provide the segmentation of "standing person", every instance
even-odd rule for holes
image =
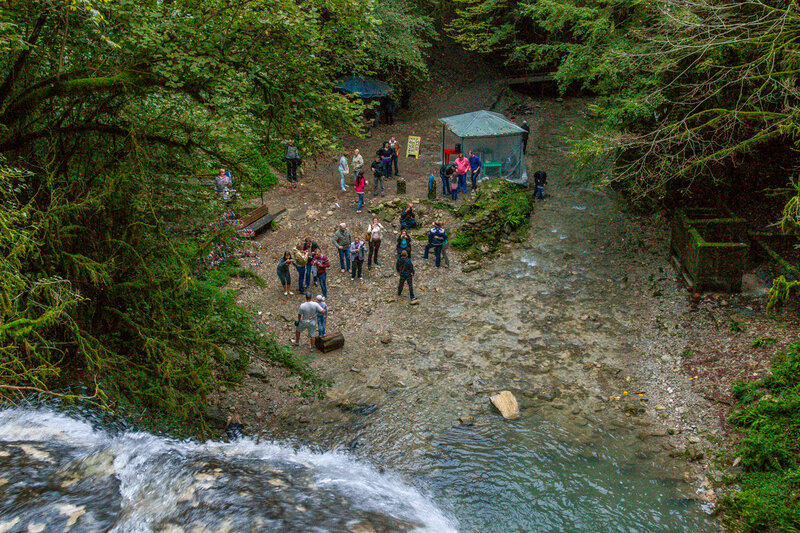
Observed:
[[[411,249],[412,240],[407,230],[406,229],[402,229],[397,239],[396,255],[399,257],[404,251],[407,252],[407,256],[410,258],[412,254]]]
[[[305,294],[305,303],[301,304],[299,308],[298,317],[296,324],[296,328],[295,339],[291,342],[298,346],[301,333],[306,330],[311,340],[311,346],[314,345],[313,339],[316,328],[316,318],[317,314],[325,314],[327,311],[316,302],[312,300],[312,296],[310,292]]]
[[[289,139],[284,143],[286,147],[286,153],[284,159],[287,165],[287,181],[297,183],[297,168],[301,161],[297,148],[293,139]]]
[[[440,177],[442,181],[442,194],[445,198],[451,196],[450,187],[450,180],[451,176],[455,173],[455,165],[452,163],[443,165],[440,169]]]
[[[544,192],[544,188],[547,183],[547,176],[546,172],[542,171],[536,171],[534,174],[534,180],[535,188],[534,199],[545,200]]]
[[[459,181],[459,177],[456,173],[455,168],[454,171],[449,178],[449,182],[450,196],[452,200],[456,201],[458,198]]]
[[[381,158],[381,162],[383,166],[383,175],[387,178],[391,176],[391,171],[392,151],[389,145],[389,141],[385,141],[380,149],[375,153]]]
[[[360,213],[362,207],[364,203],[364,194],[366,186],[366,181],[364,177],[363,171],[356,176],[355,190],[358,196],[358,200],[357,204],[356,213]]]
[[[458,180],[458,188],[460,188],[462,194],[467,194],[466,175],[470,168],[470,164],[469,160],[465,157],[463,153],[459,153],[459,154],[454,163],[456,168],[456,173]]]
[[[283,255],[276,268],[279,279],[284,290],[284,295],[286,296],[295,294],[291,290],[291,280],[289,267],[293,262],[292,254],[287,250]]]
[[[435,264],[438,269],[440,267],[441,259],[441,254],[444,243],[447,242],[447,236],[446,232],[438,220],[434,222],[434,227],[428,232],[428,243],[425,247],[423,257],[423,259],[427,259],[431,248],[433,248],[435,253]]]
[[[351,273],[351,281],[355,280],[357,274],[359,280],[363,280],[362,273],[362,268],[365,255],[365,249],[363,241],[362,242],[358,236],[356,236],[349,249],[351,264],[352,262]]]
[[[320,248],[316,248],[313,253],[312,263],[316,270],[316,277],[323,295],[327,299],[327,270],[330,266],[329,260],[322,252]]]
[[[386,115],[386,122],[390,125],[394,124],[394,114],[396,110],[397,106],[395,100],[391,97],[387,97],[384,107]]]
[[[312,264],[311,259],[313,258],[314,252],[320,248],[318,244],[312,240],[310,236],[305,236],[302,249],[307,254],[308,260],[305,275],[305,288],[309,287],[313,276],[313,283],[315,287],[317,283],[316,267]]]
[[[347,159],[347,152],[343,152],[339,160],[338,171],[340,175],[340,186],[342,191],[346,191],[347,187],[345,179],[345,175],[349,173],[349,169]]]
[[[413,229],[417,227],[417,222],[415,218],[415,214],[413,208],[413,203],[409,202],[406,207],[403,208],[400,215],[400,223],[401,229]]]
[[[528,140],[530,132],[530,128],[527,122],[528,121],[523,120],[521,127],[524,131],[524,132],[522,136],[523,148],[523,155],[527,154],[526,153]]]
[[[392,151],[392,157],[391,161],[393,165],[394,169],[394,175],[399,177],[398,163],[398,159],[399,155],[400,145],[396,138],[392,136],[389,141],[389,146]]]
[[[480,176],[482,165],[481,158],[470,149],[468,158],[471,172],[471,191],[475,191],[477,187],[477,180]]]
[[[399,276],[399,281],[397,295],[401,297],[404,284],[408,284],[410,299],[412,301],[416,300],[413,290],[413,285],[414,267],[406,251],[402,251],[396,263],[396,270]]]
[[[367,234],[369,238],[368,245],[368,269],[370,269],[373,262],[377,265],[379,265],[378,260],[378,254],[382,239],[382,232],[384,228],[379,222],[377,217],[373,217],[372,221],[367,228]]]
[[[308,261],[308,254],[303,249],[303,243],[299,243],[292,251],[293,262],[298,274],[298,290],[300,294],[304,293],[304,289],[308,284],[304,285],[306,278],[306,269]]]
[[[316,314],[316,318],[318,331],[318,337],[324,337],[326,333],[326,322],[328,314],[328,307],[326,303],[325,304],[326,297],[322,295],[317,295],[316,300],[319,306],[323,308],[325,312]]]
[[[380,188],[380,195],[385,197],[384,178],[383,174],[384,168],[380,156],[376,156],[375,161],[371,164],[371,168],[373,172],[375,186],[374,187],[374,192],[373,196],[377,196]]]
[[[352,169],[354,176],[363,171],[364,161],[363,157],[358,149],[355,149],[351,162]]]
[[[337,248],[339,257],[341,272],[345,272],[350,270],[349,246],[352,241],[351,233],[344,222],[339,224],[339,229],[334,233],[332,241]]]

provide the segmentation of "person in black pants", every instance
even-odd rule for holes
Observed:
[[[523,123],[521,127],[524,131],[523,136],[522,134],[523,148],[523,155],[527,154],[526,153],[528,140],[530,132],[530,128],[526,121],[523,121]]]
[[[287,165],[287,180],[290,182],[297,182],[297,168],[300,162],[300,159],[297,148],[291,139],[285,142],[286,148],[286,154],[284,158]]]
[[[349,250],[352,267],[351,268],[351,281],[355,280],[357,276],[359,280],[363,279],[362,274],[362,267],[365,257],[366,252],[364,243],[360,239],[359,237],[355,237],[354,241],[350,246]]]
[[[396,267],[399,277],[399,281],[397,295],[401,297],[404,285],[404,284],[408,284],[410,299],[412,302],[416,299],[413,290],[413,283],[412,281],[414,273],[414,267],[406,251],[404,249],[401,253],[396,263]]]

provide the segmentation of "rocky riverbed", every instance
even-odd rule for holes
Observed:
[[[585,120],[589,101],[531,100],[525,114],[514,117],[532,124],[533,149],[527,161],[530,172],[543,167],[549,174],[548,200],[537,204],[527,241],[503,243],[505,254],[468,266],[451,249],[449,270],[421,260],[421,246],[414,253],[418,307],[397,296],[392,254],[398,221],[388,222],[381,263],[356,282],[332,267],[329,276],[329,331],[341,330],[346,338],[345,349],[322,355],[306,345],[298,350],[334,382],[323,401],[313,400],[292,392],[293,381],[255,361],[244,386],[212,397],[215,417],[235,409],[245,415],[253,430],[333,448],[346,447],[401,471],[408,456],[437,455],[431,441],[455,428],[482,433],[502,420],[488,399],[500,390],[510,390],[520,403],[523,421],[534,419],[558,426],[561,437],[588,459],[610,439],[625,449],[622,455],[657,464],[688,498],[713,504],[716,498],[709,479],[709,442],[718,442],[722,429],[717,405],[700,394],[685,364],[687,343],[718,333],[692,320],[693,302],[668,259],[667,223],[658,215],[633,215],[616,196],[575,182],[562,137]],[[317,160],[296,188],[284,184],[269,194],[268,205],[288,208],[288,215],[261,240],[265,265],[257,270],[269,284],[261,290],[241,281],[232,284],[266,330],[289,342],[300,297],[284,298],[273,271],[279,255],[307,234],[322,245],[334,264],[336,253],[329,239],[340,220],[360,232],[367,226],[370,214],[355,215],[352,194],[339,192],[325,160]],[[423,133],[423,147],[436,143],[436,116],[472,109],[476,100],[495,101],[499,84],[475,82],[473,103],[443,98],[394,127],[381,126],[372,139]],[[421,159],[401,159],[401,172],[408,181],[409,193],[401,200],[423,198],[427,174],[437,169],[438,153],[424,150]],[[457,224],[448,211],[422,205],[423,228],[441,216],[452,230]],[[369,154],[369,140],[347,139],[348,146]],[[749,298],[760,299],[764,287],[753,287]],[[446,94],[465,90],[446,86],[439,89]],[[714,306],[717,299],[707,297],[705,306]]]

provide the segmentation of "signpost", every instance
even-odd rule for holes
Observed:
[[[406,157],[412,157],[419,158],[419,153],[421,141],[421,137],[415,136],[408,136],[407,149]]]

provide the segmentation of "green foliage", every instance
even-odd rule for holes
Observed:
[[[738,450],[744,472],[736,477],[742,489],[729,494],[722,503],[732,529],[744,531],[800,531],[800,508],[797,501],[797,492],[800,488],[800,470],[797,463],[797,457],[800,450],[800,343],[795,343],[777,356],[773,362],[772,374],[756,381],[736,384],[733,390],[738,409],[731,415],[730,421],[741,429],[744,435]]]
[[[800,290],[800,280],[788,281],[784,276],[780,276],[774,280],[769,293],[769,298],[766,309],[768,313],[775,313],[794,297]]]
[[[763,337],[752,340],[751,346],[755,348],[764,348],[772,346],[777,343],[777,339],[770,337]]]
[[[472,202],[461,206],[459,213],[465,219],[451,243],[453,247],[463,250],[476,250],[479,255],[481,247],[488,246],[490,250],[495,250],[500,246],[503,237],[509,237],[519,230],[525,231],[534,206],[533,196],[528,189],[503,180],[484,180],[480,185]]]
[[[729,331],[733,333],[737,333],[745,331],[745,328],[743,324],[739,321],[731,317],[729,327]]]

